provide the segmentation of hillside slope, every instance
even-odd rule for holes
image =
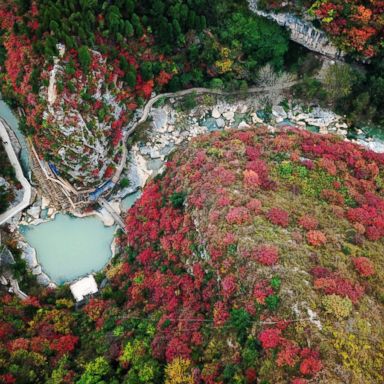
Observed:
[[[382,340],[383,290],[380,282],[383,271],[383,212],[382,187],[383,157],[332,137],[326,137],[300,131],[288,131],[277,135],[251,130],[241,132],[219,133],[200,138],[173,158],[163,179],[151,184],[127,218],[128,240],[136,257],[124,279],[120,275],[116,283],[128,290],[128,306],[140,316],[160,319],[152,343],[153,351],[170,363],[177,355],[192,360],[192,366],[200,368],[204,382],[243,382],[245,376],[250,383],[254,375],[271,383],[302,382],[294,377],[326,383],[382,381]]]
[[[0,377],[4,383],[7,372],[19,382],[136,383],[378,383],[383,381],[383,302],[384,204],[383,193],[384,157],[334,137],[293,130],[273,134],[262,128],[240,131],[223,131],[196,138],[185,148],[174,154],[164,175],[152,181],[126,217],[128,235],[120,238],[121,252],[106,271],[110,284],[80,311],[74,312],[60,294],[44,293],[38,298],[21,306],[6,295],[2,298],[4,319],[0,334],[3,344]],[[28,380],[20,376],[27,365],[38,379]],[[36,347],[36,337],[46,349]],[[26,324],[22,333],[19,322]]]

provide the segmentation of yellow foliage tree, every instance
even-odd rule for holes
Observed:
[[[191,370],[191,364],[190,360],[177,357],[172,362],[168,364],[165,370],[166,377],[165,384],[193,384],[193,378]]]

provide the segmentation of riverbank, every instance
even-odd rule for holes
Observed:
[[[360,139],[348,139],[348,126],[344,117],[333,112],[316,106],[309,107],[296,103],[284,89],[272,88],[265,91],[236,97],[217,95],[196,95],[195,100],[196,106],[188,111],[183,110],[182,100],[171,97],[163,102],[161,106],[149,108],[145,110],[145,115],[149,121],[146,127],[139,126],[140,132],[132,136],[127,169],[122,176],[129,179],[132,187],[143,187],[148,179],[163,171],[168,156],[177,148],[185,144],[194,137],[216,130],[240,129],[256,125],[266,126],[272,131],[279,127],[283,128],[294,126],[323,134],[335,134],[362,145],[377,152],[384,152],[384,142],[378,139],[372,139],[363,136],[360,130]],[[156,101],[162,100],[158,97]]]

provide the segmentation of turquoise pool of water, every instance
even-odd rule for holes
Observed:
[[[112,256],[111,244],[115,227],[105,227],[99,219],[94,217],[77,218],[62,214],[57,214],[54,220],[36,225],[22,226],[20,230],[28,242],[36,251],[38,260],[44,271],[55,283],[59,284],[73,280],[89,273],[101,270]]]
[[[141,191],[137,191],[132,194],[128,195],[122,199],[121,204],[122,210],[125,212],[130,208],[141,195]]]

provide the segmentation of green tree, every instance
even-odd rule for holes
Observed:
[[[152,63],[148,61],[149,62],[143,62],[140,66],[140,71],[144,81],[147,81],[153,78],[154,77],[153,72]]]
[[[84,72],[86,73],[88,72],[91,61],[91,56],[89,50],[87,46],[81,46],[78,51],[78,54],[79,62]]]
[[[288,33],[274,23],[260,17],[249,16],[242,13],[235,13],[229,18],[224,27],[220,29],[219,34],[224,43],[236,50],[240,47],[245,56],[250,71],[269,62],[277,69],[282,69],[285,54],[288,50]]]
[[[222,89],[224,88],[224,84],[222,80],[219,78],[215,78],[210,81],[210,88],[213,89]]]
[[[353,83],[356,78],[350,66],[346,64],[336,64],[329,67],[326,73],[324,80],[324,85],[327,95],[328,100],[333,103],[340,99],[351,95]]]
[[[77,382],[77,384],[98,384],[106,382],[105,380],[110,373],[111,369],[108,363],[104,357],[97,357],[96,359],[90,362],[86,366],[85,371]]]
[[[127,20],[125,20],[124,25],[124,32],[125,36],[130,37],[132,37],[134,33],[134,30],[132,24]]]

